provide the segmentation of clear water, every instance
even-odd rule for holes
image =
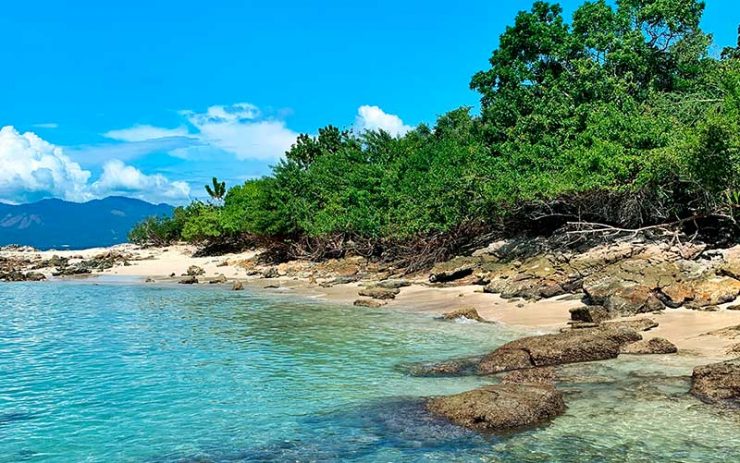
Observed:
[[[398,364],[484,352],[518,335],[497,325],[438,322],[425,315],[339,306],[287,297],[215,289],[86,282],[82,283],[0,284],[0,462],[308,462],[339,461],[368,462],[557,462],[586,461],[611,462],[711,462],[740,460],[740,418],[702,404],[687,395],[689,366],[678,358],[629,359],[567,367],[567,414],[549,425],[506,436],[478,436],[426,415],[420,405],[420,396],[459,392],[487,382],[478,378],[436,379],[407,377]]]

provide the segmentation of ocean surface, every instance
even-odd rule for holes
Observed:
[[[679,356],[628,358],[568,367],[565,389],[568,412],[548,425],[509,435],[483,436],[457,428],[424,413],[421,397],[463,391],[494,380],[481,378],[413,378],[404,374],[403,364],[485,352],[521,334],[495,324],[440,322],[430,316],[399,311],[338,306],[284,294],[274,295],[252,291],[232,292],[219,288],[163,286],[88,281],[0,284],[0,462],[332,462],[740,462],[740,417],[703,404],[687,395],[691,366]]]

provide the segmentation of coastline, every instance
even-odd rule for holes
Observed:
[[[329,284],[333,280],[327,276],[317,279],[305,272],[292,272],[282,268],[271,279],[251,268],[249,264],[258,255],[257,251],[206,257],[193,257],[195,246],[179,245],[156,248],[144,248],[127,244],[107,248],[54,251],[1,250],[0,257],[28,259],[32,261],[45,261],[55,256],[68,259],[72,262],[94,259],[102,255],[120,254],[127,257],[110,268],[79,276],[52,276],[53,268],[41,268],[37,270],[51,280],[87,277],[122,277],[143,283],[177,283],[191,266],[196,266],[204,272],[198,278],[201,284],[207,284],[218,277],[224,290],[229,290],[235,280],[250,288],[260,288],[266,291],[312,298],[334,303],[350,305],[358,298],[358,292],[371,281],[367,279]],[[397,296],[384,302],[382,307],[375,308],[357,307],[357,310],[382,310],[390,308],[439,316],[444,313],[464,308],[475,308],[483,319],[535,334],[553,333],[568,327],[571,309],[581,306],[580,298],[567,295],[532,301],[504,298],[497,294],[483,293],[480,286],[463,281],[460,285],[432,285],[427,282],[427,273],[407,277],[409,285],[401,288]],[[696,365],[704,364],[735,357],[729,350],[740,341],[740,333],[726,332],[720,335],[718,331],[740,325],[740,310],[730,310],[723,307],[716,311],[702,311],[683,308],[668,308],[662,311],[620,318],[625,320],[649,317],[659,323],[658,327],[643,334],[645,339],[660,337],[668,339],[678,347],[680,356]]]

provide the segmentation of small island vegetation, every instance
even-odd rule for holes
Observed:
[[[314,135],[302,134],[268,176],[228,188],[216,178],[208,189],[212,200],[177,208],[170,217],[154,217],[141,222],[130,233],[131,242],[161,245],[181,240],[201,244],[210,252],[254,245],[265,246],[268,259],[341,257],[356,254],[419,268],[450,257],[495,235],[548,234],[565,229],[603,236],[667,228],[720,245],[737,242],[740,201],[740,46],[712,51],[712,37],[699,27],[705,3],[695,0],[620,0],[613,4],[602,0],[585,2],[567,22],[560,5],[537,1],[530,10],[521,12],[501,36],[488,68],[473,75],[470,86],[481,95],[480,115],[464,106],[441,116],[433,126],[421,125],[398,137],[382,131],[355,132],[327,125]]]

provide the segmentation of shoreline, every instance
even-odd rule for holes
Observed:
[[[246,265],[259,253],[255,251],[212,257],[192,257],[195,247],[183,245],[154,248],[142,248],[128,244],[105,248],[98,248],[76,251],[23,251],[1,250],[0,257],[11,258],[21,257],[41,261],[56,256],[74,261],[92,259],[103,254],[120,253],[128,258],[107,269],[78,276],[53,277],[51,268],[38,269],[52,281],[94,277],[126,278],[135,283],[177,283],[191,266],[197,266],[204,273],[197,277],[202,285],[222,275],[227,283],[210,286],[221,287],[239,281],[248,288],[265,290],[268,294],[294,295],[338,304],[351,305],[358,299],[358,292],[372,281],[365,279],[344,283],[327,284],[329,278],[318,279],[296,272],[291,276],[283,269],[282,274],[273,278],[266,278]],[[481,292],[481,286],[467,283],[450,286],[430,285],[420,275],[408,277],[409,285],[402,287],[395,298],[385,301],[382,307],[375,308],[357,307],[357,310],[373,310],[394,309],[437,316],[462,308],[475,308],[483,319],[535,334],[553,333],[567,327],[570,320],[570,309],[583,305],[579,298],[568,295],[532,301],[503,298],[499,295]],[[662,337],[674,343],[679,349],[678,355],[690,359],[697,365],[737,357],[727,351],[740,341],[740,331],[724,336],[717,335],[717,331],[740,325],[740,310],[699,311],[682,308],[668,308],[662,311],[621,318],[625,320],[648,317],[659,323],[658,327],[642,334],[647,339]]]

